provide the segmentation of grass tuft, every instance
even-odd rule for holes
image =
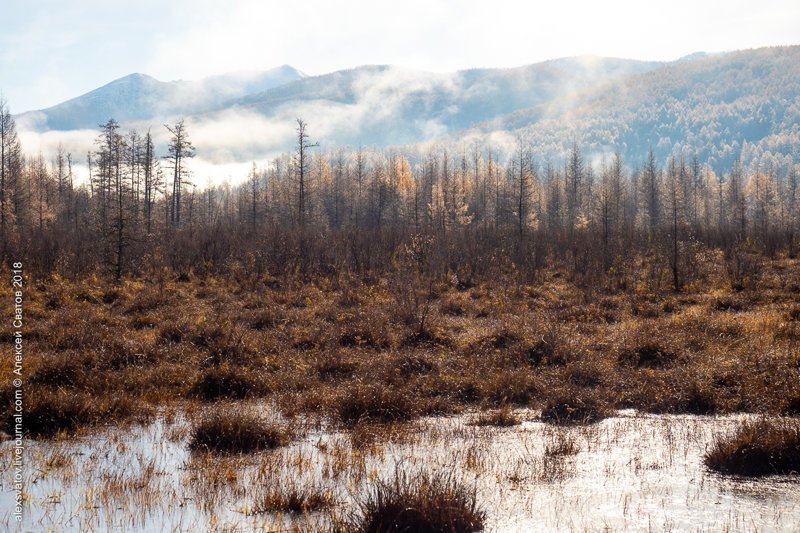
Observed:
[[[324,510],[332,507],[334,503],[329,494],[311,489],[294,486],[278,486],[271,488],[259,497],[250,514],[276,513],[280,512],[296,514],[302,514]]]
[[[477,508],[475,491],[468,489],[448,476],[424,474],[412,476],[403,472],[396,473],[393,480],[376,482],[359,506],[359,510],[347,530],[367,533],[390,532],[445,533],[461,533],[483,531],[486,514]]]
[[[620,364],[628,366],[633,366],[641,368],[666,368],[672,366],[677,360],[676,355],[672,352],[663,348],[654,342],[648,342],[634,349],[623,352],[619,357]]]
[[[386,423],[411,420],[415,412],[413,405],[407,394],[396,389],[373,385],[366,385],[358,384],[347,389],[338,399],[336,407],[337,415],[342,422],[348,425],[354,425],[364,422],[373,422]]]
[[[62,433],[72,434],[80,428],[129,419],[138,416],[145,416],[150,414],[149,408],[138,404],[129,398],[117,395],[95,398],[87,393],[57,389],[42,388],[38,387],[26,396],[23,414],[23,431],[27,436],[37,438],[50,438]],[[9,410],[5,417],[5,431],[9,434],[14,434],[16,420],[13,416],[13,411]]]
[[[516,417],[509,406],[504,406],[499,409],[487,412],[482,412],[472,423],[472,425],[478,426],[509,427],[518,425],[522,422]]]
[[[288,444],[291,439],[290,431],[274,423],[270,423],[251,413],[231,411],[217,410],[205,416],[193,427],[190,440],[189,447],[194,451],[208,451],[227,454],[236,453],[247,453],[261,450],[272,449]]]
[[[706,453],[704,460],[706,467],[723,474],[755,477],[782,474],[800,474],[800,421],[771,421],[763,420],[758,422],[744,424],[733,436],[717,439],[710,451]]]
[[[541,414],[541,418],[544,422],[557,425],[578,425],[595,423],[605,418],[605,413],[603,408],[595,401],[591,399],[585,399],[563,396],[548,401]]]
[[[211,401],[219,399],[242,399],[262,394],[264,387],[259,384],[255,378],[251,376],[245,368],[224,365],[205,369],[191,391],[192,395],[200,398],[205,401]]]

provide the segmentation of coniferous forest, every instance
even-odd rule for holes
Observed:
[[[324,149],[315,142],[309,124],[297,118],[295,145],[266,164],[255,164],[241,184],[201,185],[189,175],[195,149],[184,121],[165,126],[171,138],[163,154],[158,153],[150,132],[124,131],[113,118],[98,128],[96,141],[82,156],[87,175],[78,177],[72,169],[77,156],[60,150],[51,157],[24,157],[6,104],[2,107],[2,232],[5,255],[25,260],[39,273],[73,278],[93,274],[103,277],[146,276],[165,270],[174,275],[223,275],[324,277],[391,275],[403,253],[425,254],[420,267],[435,278],[469,284],[508,276],[532,283],[554,266],[584,290],[625,290],[641,280],[657,291],[677,291],[703,277],[696,267],[705,255],[718,252],[730,282],[739,288],[753,281],[762,263],[796,256],[800,213],[797,164],[749,168],[737,162],[726,172],[715,172],[691,152],[659,162],[652,153],[643,161],[626,162],[618,152],[597,162],[587,161],[576,143],[563,161],[540,158],[521,136],[512,155],[501,160],[492,146],[474,144],[451,150],[432,146],[424,154],[374,149]]]

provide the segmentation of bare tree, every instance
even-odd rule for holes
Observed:
[[[10,197],[18,182],[21,171],[21,150],[17,135],[15,122],[11,115],[7,104],[4,99],[0,98],[0,239],[4,247],[0,254],[4,254],[8,236],[8,228],[12,223],[12,209],[9,203]]]
[[[255,160],[252,163],[250,174],[248,178],[248,185],[250,190],[251,206],[251,231],[255,232],[257,223],[257,207],[259,203],[258,198],[260,187],[259,188],[260,177]]]
[[[155,156],[154,145],[149,129],[142,142],[142,156],[141,163],[144,181],[144,189],[143,208],[147,233],[150,234],[152,230],[152,212],[155,202],[155,194],[160,186],[159,179],[160,171],[158,168],[158,162]]]
[[[168,148],[168,154],[166,158],[172,171],[173,181],[172,188],[171,223],[176,226],[180,226],[181,216],[181,206],[182,190],[185,184],[184,180],[190,174],[186,164],[186,160],[195,156],[195,148],[190,141],[188,135],[184,120],[180,120],[173,126],[165,125],[165,128],[169,131],[172,136]]]
[[[673,287],[675,291],[680,291],[679,264],[679,219],[681,215],[681,208],[683,200],[683,188],[681,182],[681,172],[673,156],[669,161],[666,184],[667,208],[669,209],[670,223],[669,235],[670,249],[670,264],[673,280]]]
[[[660,225],[661,212],[660,191],[660,186],[661,172],[657,165],[654,153],[651,147],[648,156],[647,161],[642,171],[641,182],[645,211],[648,234],[650,238],[654,237]]]
[[[306,131],[308,124],[299,118],[296,121],[298,126],[296,131],[297,135],[297,143],[294,163],[297,176],[298,196],[298,222],[301,227],[305,227],[308,204],[308,186],[307,179],[309,172],[309,159],[307,151],[311,148],[320,146],[319,144],[310,142],[309,137]]]

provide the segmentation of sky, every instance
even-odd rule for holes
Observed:
[[[594,55],[653,60],[672,60],[697,51],[715,52],[772,45],[800,44],[800,2],[789,0],[706,2],[699,0],[645,2],[640,0],[523,2],[518,0],[407,0],[403,2],[378,0],[331,1],[213,0],[73,0],[0,0],[3,23],[0,33],[0,91],[14,113],[47,107],[84,93],[132,72],[143,72],[161,80],[192,79],[239,70],[264,70],[287,63],[312,76],[365,64],[389,64],[441,72],[474,67],[512,67],[565,56]]]

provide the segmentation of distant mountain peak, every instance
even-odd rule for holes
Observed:
[[[302,77],[308,77],[308,75],[302,71],[288,64],[284,64],[271,70],[296,73]]]
[[[105,86],[117,83],[140,82],[159,82],[159,80],[149,75],[142,73],[135,72],[121,77],[110,82]]]
[[[691,61],[704,58],[709,56],[709,54],[703,51],[697,51],[681,57],[673,62],[679,63]]]
[[[36,128],[44,130],[68,130],[92,128],[112,117],[121,122],[154,119],[165,119],[170,117],[205,113],[218,109],[228,101],[306,78],[306,74],[287,64],[265,71],[252,71],[223,74],[192,81],[181,80],[164,82],[144,73],[135,72],[116,79],[92,91],[49,108],[19,115],[36,115]]]

